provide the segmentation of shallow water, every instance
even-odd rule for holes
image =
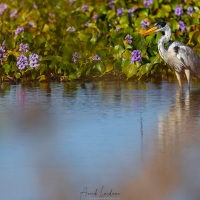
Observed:
[[[189,92],[185,85],[182,91],[178,89],[178,84],[164,82],[159,84],[126,82],[122,83],[97,82],[84,84],[73,83],[63,84],[40,84],[39,86],[1,85],[0,96],[0,200],[57,200],[80,199],[84,200],[95,199],[137,199],[144,200],[149,199],[184,200],[199,199],[200,195],[200,122],[200,86],[194,84]]]

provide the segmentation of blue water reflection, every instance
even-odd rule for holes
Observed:
[[[177,84],[169,83],[156,84],[148,83],[135,83],[131,82],[121,83],[97,82],[88,84],[69,83],[59,84],[53,83],[49,84],[43,83],[37,86],[7,85],[1,85],[0,106],[0,127],[1,131],[0,138],[0,200],[47,200],[79,199],[81,191],[87,186],[89,190],[93,191],[98,188],[99,192],[104,185],[104,189],[110,191],[110,187],[121,194],[120,198],[127,193],[124,189],[126,184],[131,185],[136,176],[141,173],[144,166],[160,152],[161,156],[165,156],[165,151],[172,148],[173,138],[168,139],[167,132],[174,134],[184,130],[183,125],[176,126],[184,121],[184,125],[189,127],[194,136],[198,138],[197,132],[198,126],[187,124],[187,119],[192,118],[199,121],[199,114],[189,101],[189,98],[196,105],[199,98],[198,86],[194,87],[188,98],[186,89],[178,93]],[[85,200],[95,196],[84,196]],[[176,120],[176,125],[169,120]],[[189,104],[190,110],[186,105]],[[177,101],[177,92],[179,96]],[[182,116],[186,116],[186,120]]]

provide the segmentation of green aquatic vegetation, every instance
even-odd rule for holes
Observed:
[[[63,80],[71,80],[94,76],[101,76],[108,73],[115,74],[125,74],[127,78],[133,77],[137,79],[157,75],[167,76],[171,71],[165,64],[158,54],[157,45],[159,34],[153,34],[146,37],[142,37],[142,33],[149,27],[159,21],[165,21],[172,27],[172,39],[176,39],[190,46],[198,52],[200,52],[200,32],[199,28],[200,2],[193,0],[180,1],[182,0],[161,0],[157,1],[149,0],[132,1],[116,0],[97,0],[93,1],[77,0],[59,0],[55,1],[47,0],[39,1],[4,0],[0,5],[0,76],[2,80],[30,80],[47,81],[52,79]]]

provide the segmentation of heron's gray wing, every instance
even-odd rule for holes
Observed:
[[[174,50],[178,59],[182,62],[185,67],[188,68],[195,73],[196,76],[200,78],[200,58],[195,51],[194,51],[189,47],[183,44],[184,45],[178,45],[174,46]]]
[[[186,68],[184,63],[177,57],[177,48],[182,45],[184,45],[183,43],[176,41],[169,43],[166,56],[166,61],[172,68],[173,69],[177,72],[179,73],[183,72],[185,68]]]

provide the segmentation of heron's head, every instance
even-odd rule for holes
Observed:
[[[169,29],[169,26],[164,22],[159,22],[155,24],[154,27],[144,32],[143,35],[144,36],[151,34],[151,33],[164,32]]]

